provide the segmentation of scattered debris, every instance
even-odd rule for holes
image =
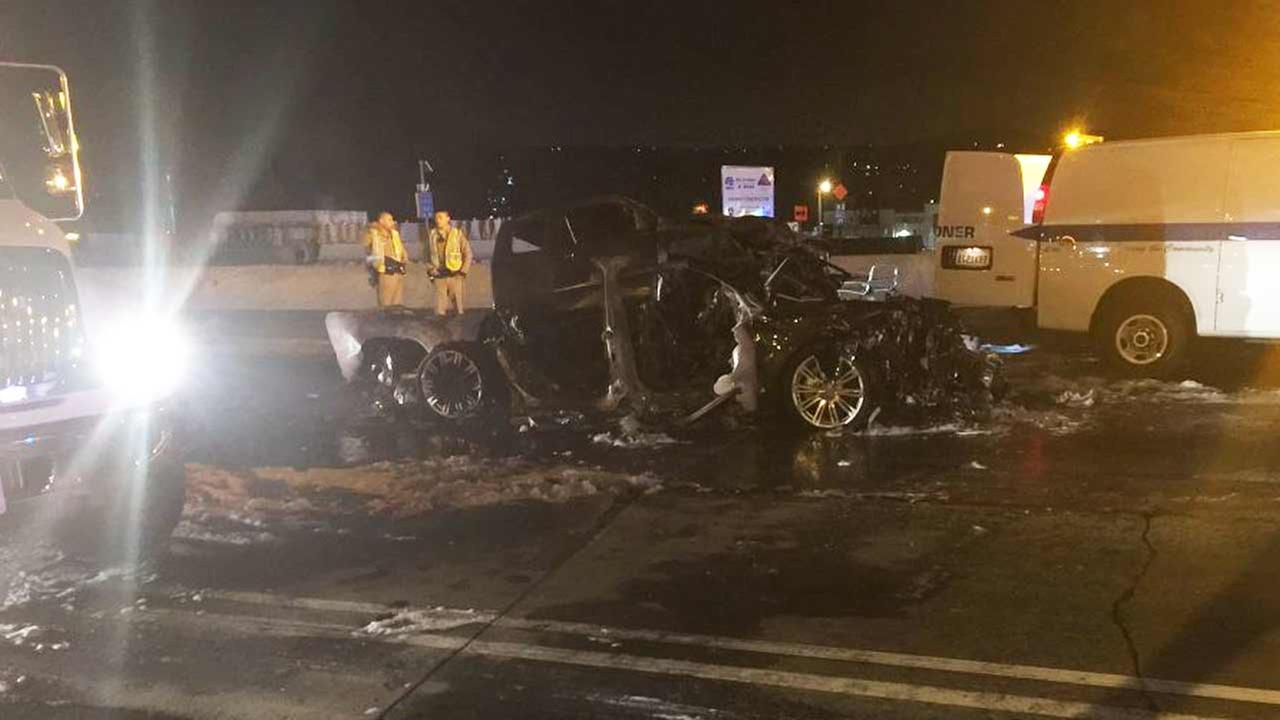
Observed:
[[[191,513],[182,520],[174,530],[173,537],[188,541],[243,546],[274,543],[278,538],[273,534],[262,530],[244,529],[236,529],[228,516],[220,516],[206,512]]]
[[[671,445],[680,443],[664,433],[648,432],[638,432],[633,434],[605,432],[592,435],[592,443],[601,444],[619,448],[632,449],[654,448]]]
[[[835,488],[802,490],[796,494],[800,497],[819,499],[835,498],[863,500],[881,500],[903,502],[910,504],[927,501],[942,502],[949,500],[949,494],[944,491],[926,492],[896,492],[892,491],[872,492],[861,492]]]
[[[461,508],[523,501],[562,502],[606,492],[654,491],[661,483],[651,475],[624,474],[564,464],[548,466],[521,459],[478,459],[467,455],[426,460],[379,463],[355,467],[303,469],[272,467],[238,470],[201,465],[188,466],[189,505],[179,535],[239,543],[268,542],[282,524],[326,530],[325,520],[356,513],[409,517],[445,507]]]
[[[61,551],[48,546],[0,545],[0,611],[43,600],[57,600],[64,606],[71,605],[79,592],[89,587],[109,582],[121,582],[138,586],[152,583],[157,577],[153,567],[147,564],[125,564],[103,568],[100,564],[70,558]]]
[[[610,638],[595,636],[588,636],[587,638],[589,642],[606,645],[612,648],[618,648],[622,646],[622,643],[616,640]]]
[[[967,468],[975,470],[983,471],[988,469],[987,466],[975,460],[968,463]]]
[[[1036,410],[1012,406],[1003,406],[996,409],[993,418],[1000,424],[1008,426],[1015,425],[1031,426],[1047,432],[1053,435],[1064,435],[1074,433],[1086,428],[1089,424],[1088,419],[1070,416],[1060,412],[1048,410]]]
[[[900,599],[913,602],[919,602],[929,598],[944,588],[951,581],[952,574],[941,566],[935,566],[912,577],[910,583],[896,594]]]
[[[949,422],[944,424],[917,426],[910,425],[890,426],[875,426],[864,431],[865,435],[876,437],[892,437],[948,434],[961,435],[986,435],[992,432],[989,428],[977,427],[956,422]]]
[[[1096,400],[1096,396],[1094,388],[1084,392],[1067,390],[1058,395],[1056,400],[1059,405],[1063,405],[1071,407],[1086,408],[1093,407]]]
[[[985,344],[981,346],[981,350],[1001,355],[1013,355],[1024,354],[1033,351],[1036,346],[1027,344],[1015,344],[1006,345],[994,344]]]
[[[0,638],[12,644],[21,646],[29,639],[37,637],[41,634],[41,630],[40,626],[33,624],[8,624],[0,623]]]
[[[360,629],[358,633],[375,636],[389,636],[419,634],[448,630],[475,623],[488,623],[494,621],[495,614],[469,609],[464,610],[441,607],[434,608],[403,610],[388,614],[371,621]]]

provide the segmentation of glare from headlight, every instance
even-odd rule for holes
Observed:
[[[132,403],[143,403],[167,397],[178,389],[186,375],[191,356],[191,346],[183,329],[174,321],[166,318],[145,317],[108,325],[98,336],[95,351],[99,375],[106,387],[122,400]]]

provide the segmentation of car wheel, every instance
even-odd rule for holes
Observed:
[[[477,416],[487,409],[497,407],[502,396],[502,384],[487,358],[474,346],[446,346],[435,349],[424,358],[418,370],[419,388],[423,404],[436,416],[449,421],[460,421]]]
[[[781,379],[783,386],[779,394],[788,416],[802,427],[813,430],[854,429],[864,426],[875,408],[875,374],[872,365],[856,355],[852,349],[829,343],[801,352],[786,367]]]
[[[1121,300],[1106,311],[1099,326],[1096,340],[1101,354],[1113,368],[1130,377],[1170,378],[1185,370],[1193,337],[1192,323],[1183,309],[1171,300],[1156,301],[1135,299]]]

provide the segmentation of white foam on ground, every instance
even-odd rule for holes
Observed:
[[[111,581],[121,581],[144,585],[156,580],[156,573],[144,565],[122,565],[103,568],[66,557],[62,552],[43,545],[30,546],[19,545],[0,548],[0,611],[38,601],[54,599],[69,603],[81,589]]]
[[[442,631],[476,623],[485,623],[492,622],[495,616],[491,613],[478,611],[471,609],[463,610],[442,608],[400,611],[389,617],[372,621],[360,629],[359,633],[376,636],[408,635]]]
[[[245,546],[271,543],[278,539],[272,533],[259,530],[221,530],[200,524],[194,517],[181,521],[174,531],[173,536],[183,540],[240,546]]]
[[[614,447],[628,449],[642,449],[655,448],[677,444],[681,442],[664,433],[646,432],[640,432],[629,434],[620,432],[616,434],[608,431],[594,435],[592,439],[593,443],[607,445]]]
[[[895,437],[949,434],[962,435],[983,435],[992,433],[990,429],[954,422],[929,426],[900,426],[874,425],[862,431],[863,435],[874,437]]]
[[[1077,432],[1090,427],[1090,422],[1087,417],[1070,415],[1056,410],[1040,410],[1010,405],[997,407],[993,414],[993,421],[1006,427],[1019,426],[1030,426],[1047,432],[1052,435],[1065,435]]]
[[[1061,404],[1071,406],[1089,406],[1091,396],[1096,404],[1145,402],[1262,405],[1280,405],[1280,390],[1247,388],[1229,392],[1192,380],[1176,382],[1147,379],[1117,380],[1094,376],[1067,378],[1050,374],[1045,374],[1015,388],[1018,393],[1039,392],[1051,395]]]

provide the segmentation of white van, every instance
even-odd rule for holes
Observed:
[[[938,216],[937,295],[963,305],[1034,307],[1039,328],[1092,333],[1102,354],[1118,368],[1133,375],[1166,376],[1182,368],[1196,336],[1280,339],[1280,132],[1258,132],[1099,143],[1064,151],[1053,158],[1036,190],[1027,195],[1038,169],[1015,156],[993,153],[948,153]],[[1029,227],[1011,228],[1029,198],[1032,203]]]

